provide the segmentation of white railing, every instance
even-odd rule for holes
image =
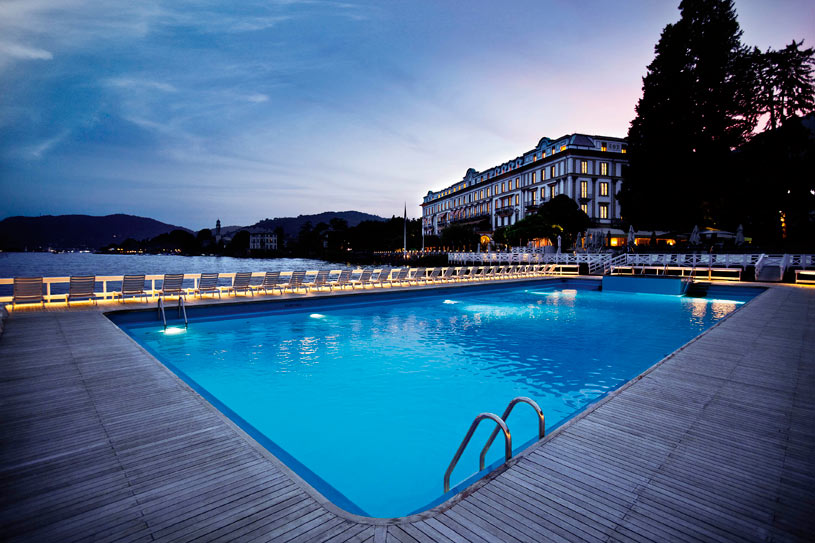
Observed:
[[[785,254],[763,255],[765,259],[760,262],[762,255],[757,253],[735,254],[684,253],[624,254],[614,257],[609,253],[559,253],[513,252],[502,253],[490,252],[462,252],[448,254],[449,264],[481,264],[486,265],[526,263],[541,264],[577,264],[584,263],[588,264],[590,274],[608,273],[612,266],[682,267],[697,268],[723,267],[728,268],[738,267],[745,268],[752,266],[768,264],[777,265],[784,271],[789,268],[815,268],[815,254]]]

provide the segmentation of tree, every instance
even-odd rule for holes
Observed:
[[[805,114],[815,108],[815,83],[813,79],[813,58],[815,48],[799,49],[803,43],[794,40],[782,50],[768,49],[764,54],[754,48],[753,55],[758,86],[759,104],[759,112],[768,115],[766,128],[775,130],[784,120],[800,114]]]
[[[518,221],[513,225],[507,227],[503,234],[505,239],[510,245],[521,246],[534,239],[548,238],[549,239],[556,238],[560,230],[554,228],[551,222],[545,218],[545,214],[534,214]]]
[[[474,248],[479,242],[478,236],[471,227],[462,225],[450,225],[441,231],[441,242],[443,246],[451,247],[457,249],[467,249]]]
[[[578,234],[586,230],[589,226],[591,221],[574,200],[565,195],[561,194],[543,204],[538,213],[541,218],[542,223],[550,225],[548,237],[555,245],[559,234],[562,238],[562,245],[567,246],[572,245]]]
[[[666,26],[655,48],[655,56],[643,81],[643,94],[636,107],[636,115],[628,132],[628,150],[629,166],[624,173],[624,182],[620,197],[624,218],[641,226],[682,227],[691,224],[711,221],[722,195],[719,184],[730,151],[748,139],[757,121],[755,106],[755,80],[749,52],[740,42],[741,32],[731,0],[683,0],[680,4],[680,21]]]

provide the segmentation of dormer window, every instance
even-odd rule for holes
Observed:
[[[605,142],[601,142],[600,147],[601,145],[601,152],[606,152],[607,150],[607,145]]]

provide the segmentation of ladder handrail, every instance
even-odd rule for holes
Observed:
[[[164,307],[164,305],[161,297],[159,297],[157,307],[158,313],[161,318],[163,322],[164,329],[166,330],[167,326],[166,317]]]
[[[185,304],[184,298],[180,296],[178,298],[178,310],[179,316],[182,316],[182,312],[185,324],[185,328],[189,327],[188,326],[188,321],[186,313]]]
[[[535,411],[538,416],[538,439],[545,437],[545,417],[539,405],[533,400],[527,397],[516,397],[510,401],[501,418],[505,422],[517,403],[525,403],[531,406]],[[500,428],[496,427],[487,441],[480,454],[479,462],[480,470],[485,469],[485,459],[488,451],[497,435]]]
[[[450,488],[449,480],[452,472],[475,431],[481,421],[488,418],[496,422],[504,434],[505,440],[505,461],[509,461],[512,456],[511,436],[508,428],[503,419],[492,413],[481,413],[475,418],[454,457],[451,461],[444,475],[444,493],[448,492]]]

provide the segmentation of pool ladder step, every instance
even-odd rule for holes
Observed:
[[[527,397],[517,397],[511,400],[501,417],[491,413],[481,413],[476,416],[467,433],[450,463],[444,475],[444,493],[448,492],[450,488],[450,477],[453,471],[479,424],[486,419],[494,420],[496,427],[482,449],[479,459],[479,471],[483,471],[485,467],[485,461],[487,452],[500,431],[504,434],[505,446],[505,463],[512,458],[512,438],[506,420],[514,408],[519,403],[526,403],[534,409],[538,418],[539,440],[545,437],[545,418],[538,404],[533,400]]]
[[[178,316],[183,317],[186,329],[188,326],[188,321],[186,311],[184,298],[180,296],[178,298]],[[165,310],[165,306],[162,298],[159,298],[157,308],[158,312],[158,316],[162,319],[165,331],[167,327],[167,322]]]

